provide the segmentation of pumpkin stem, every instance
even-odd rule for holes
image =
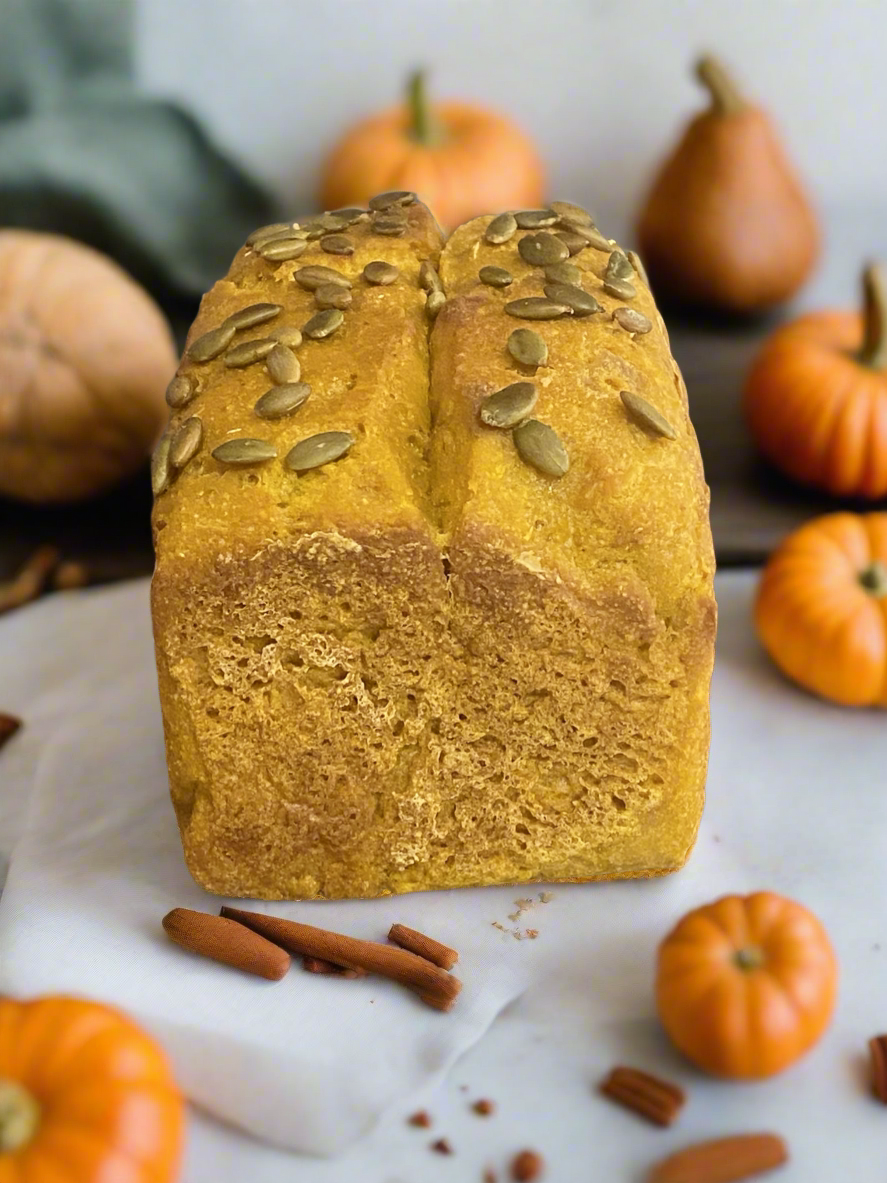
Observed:
[[[712,100],[712,111],[719,115],[731,115],[745,110],[747,105],[735,83],[721,62],[713,55],[704,55],[696,62],[696,76],[708,90]]]
[[[766,959],[764,952],[759,946],[749,946],[737,950],[734,956],[734,962],[741,970],[748,971],[758,969],[763,965]]]
[[[862,587],[876,598],[887,597],[887,564],[879,560],[874,560],[868,567],[863,570],[859,576],[859,582]]]
[[[863,276],[864,303],[863,307],[864,333],[863,344],[859,354],[859,359],[861,363],[876,370],[887,370],[887,274],[883,265],[871,263],[865,269]]]
[[[413,139],[424,146],[430,147],[440,142],[443,137],[440,126],[435,117],[428,99],[424,71],[418,69],[409,78],[407,93],[407,103],[410,116],[410,134]]]
[[[32,1140],[38,1129],[40,1117],[40,1108],[33,1096],[22,1086],[16,1082],[0,1078],[0,1156],[15,1153],[23,1148]]]

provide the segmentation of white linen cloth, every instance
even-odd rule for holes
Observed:
[[[803,1152],[782,1177],[812,1183],[852,1176],[857,1183],[882,1179],[883,1112],[865,1096],[864,1040],[887,1025],[887,720],[882,713],[844,711],[813,700],[785,683],[760,654],[749,623],[753,576],[736,573],[717,577],[721,624],[713,698],[713,744],[706,815],[695,853],[684,872],[658,881],[552,887],[552,902],[538,901],[539,889],[487,889],[343,903],[268,905],[266,910],[380,940],[394,919],[425,930],[459,949],[464,992],[452,1013],[441,1016],[389,982],[320,979],[295,969],[279,984],[264,983],[188,955],[165,941],[159,919],[173,905],[215,910],[221,901],[197,889],[185,871],[166,785],[145,583],[57,595],[0,620],[0,709],[20,714],[27,724],[0,755],[0,881],[8,855],[12,861],[0,904],[0,991],[25,996],[65,990],[122,1005],[164,1041],[188,1095],[209,1113],[278,1146],[341,1157],[327,1163],[270,1149],[199,1114],[192,1123],[186,1183],[333,1183],[347,1177],[382,1183],[479,1177],[489,1149],[499,1157],[528,1143],[546,1151],[549,1183],[574,1183],[579,1176],[635,1178],[655,1158],[693,1139],[756,1128],[778,1128]],[[820,915],[833,937],[842,965],[841,1001],[833,1029],[817,1050],[784,1078],[761,1085],[729,1086],[704,1080],[669,1051],[654,1020],[650,983],[656,943],[686,909],[726,893],[764,887],[797,897]],[[693,1100],[679,1130],[663,1135],[590,1096],[589,1085],[617,1060],[668,1074],[689,1086]],[[429,1134],[406,1129],[402,1118],[432,1094],[457,1131],[461,1164],[427,1153]],[[470,1070],[500,1102],[504,1126],[467,1119],[457,1085]],[[487,1030],[503,1006],[526,990],[444,1086],[438,1082]],[[512,922],[516,898],[533,896],[534,906]]]

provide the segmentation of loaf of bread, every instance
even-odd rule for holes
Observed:
[[[445,244],[430,213],[409,194],[374,198],[372,212],[347,211],[257,232],[203,302],[168,397],[174,411],[154,463],[156,568],[152,599],[170,783],[188,866],[197,881],[213,893],[270,899],[359,897],[461,886],[655,875],[679,869],[694,843],[703,803],[715,621],[707,492],[682,382],[637,257],[627,257],[574,206],[473,220]]]

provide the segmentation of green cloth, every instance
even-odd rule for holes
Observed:
[[[132,79],[134,24],[132,0],[0,0],[0,224],[67,234],[112,256],[168,305],[178,297],[200,295],[225,271],[249,230],[278,216],[269,195],[215,147],[193,117],[175,104],[138,95]]]

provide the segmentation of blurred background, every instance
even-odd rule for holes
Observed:
[[[773,166],[765,146],[732,151],[721,141],[692,166],[687,192],[709,180],[714,200],[754,175],[768,193],[768,173],[785,168],[800,179],[821,229],[822,251],[787,296],[739,317],[713,302],[676,300],[652,277],[687,384],[712,494],[712,521],[720,564],[760,563],[788,529],[834,505],[862,506],[858,497],[797,485],[760,457],[741,410],[741,394],[752,362],[779,323],[807,309],[860,307],[860,269],[868,258],[887,257],[886,4],[881,0],[683,0],[388,0],[384,5],[339,0],[0,0],[0,490],[0,579],[8,579],[41,544],[83,567],[70,581],[98,582],[151,571],[149,446],[132,441],[154,433],[149,416],[120,430],[131,447],[94,495],[65,471],[60,494],[33,496],[43,440],[23,458],[22,438],[32,445],[61,400],[65,457],[96,440],[91,414],[70,411],[84,392],[151,404],[174,370],[167,344],[156,340],[139,371],[145,389],[124,390],[115,370],[96,378],[94,363],[143,346],[109,340],[81,322],[88,314],[113,337],[129,303],[115,292],[80,309],[79,291],[97,292],[98,278],[78,279],[78,265],[50,300],[44,273],[9,236],[19,229],[66,235],[115,260],[159,305],[179,349],[200,297],[256,225],[322,211],[329,157],[361,121],[401,102],[411,72],[424,69],[431,104],[456,100],[502,114],[534,145],[544,169],[542,200],[567,199],[588,207],[604,235],[638,248],[638,218],[661,166],[709,98],[693,71],[701,51],[718,54],[748,101],[764,107],[786,161]],[[44,372],[39,402],[29,392],[35,366],[18,356],[34,322],[48,335],[77,308],[76,342],[93,341],[73,391]],[[772,262],[783,248],[764,236],[762,251]],[[133,308],[128,325],[149,312]]]

